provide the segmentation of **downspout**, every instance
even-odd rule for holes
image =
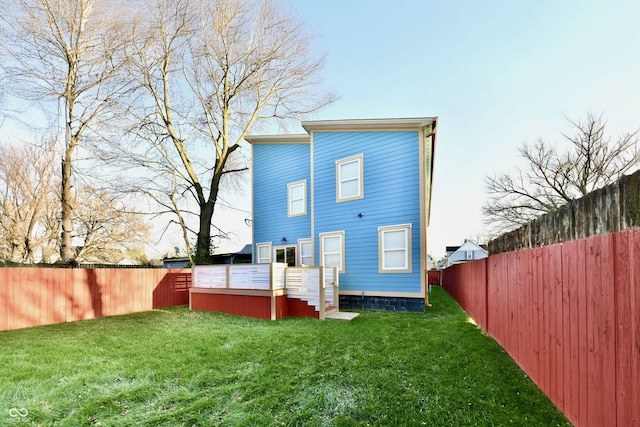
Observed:
[[[315,169],[314,164],[314,132],[313,131],[309,132],[310,137],[309,145],[310,155],[309,165],[310,169],[310,180],[309,184],[310,194],[310,237],[312,241],[312,259],[314,265],[320,265],[319,258],[317,264],[315,261],[318,251],[315,250],[316,245],[315,232],[315,204],[314,202],[315,198],[314,173]]]
[[[430,222],[430,218],[432,194],[434,169],[435,146],[437,125],[437,117],[434,117],[431,126],[430,133],[424,135],[425,146],[423,151],[425,154],[425,161],[424,166],[426,170],[427,162],[430,162],[429,190],[429,194],[425,196],[429,202],[428,205],[428,212],[427,212],[424,220],[425,226],[425,252],[428,257],[428,229]],[[426,276],[425,279],[426,286],[425,293],[425,304],[428,308],[433,306],[429,303],[429,287],[428,266],[427,262],[427,267],[424,271]],[[426,158],[427,154],[426,145],[427,138],[431,138],[430,157],[429,159]],[[440,274],[440,282],[442,276]]]

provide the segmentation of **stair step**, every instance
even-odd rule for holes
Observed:
[[[350,312],[344,312],[336,311],[336,312],[329,314],[325,316],[325,319],[340,320],[352,320],[357,317],[358,317],[360,313]]]

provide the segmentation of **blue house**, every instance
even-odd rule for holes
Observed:
[[[434,148],[437,117],[424,118],[318,121],[301,122],[306,134],[292,135],[256,135],[245,138],[252,146],[253,223],[253,258],[254,263],[273,262],[286,262],[290,265],[337,266],[340,273],[340,308],[424,312],[427,295],[427,227],[429,223]]]

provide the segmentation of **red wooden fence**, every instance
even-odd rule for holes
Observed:
[[[191,285],[191,270],[155,269],[72,269],[50,268],[0,268],[0,331],[95,318],[188,304],[188,290]]]
[[[493,255],[487,259],[456,265],[443,271],[443,286],[484,330],[496,339],[540,388],[575,426],[640,426],[640,230],[635,229],[541,248]]]

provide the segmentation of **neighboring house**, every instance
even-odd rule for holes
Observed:
[[[212,264],[227,264],[252,263],[252,244],[247,244],[239,251],[231,253],[212,253]],[[180,256],[178,252],[175,256],[168,255],[163,258],[163,268],[187,268],[190,264],[189,258],[185,256]]]
[[[140,263],[124,256],[122,252],[113,251],[95,252],[82,254],[75,259],[77,265],[84,268],[94,268],[111,266],[128,267],[138,266]],[[76,247],[76,253],[80,253],[83,247]]]
[[[163,258],[163,268],[175,269],[179,269],[186,268],[190,265],[190,260],[188,257],[176,256],[174,257],[167,257]]]
[[[212,259],[213,264],[229,264],[252,263],[252,245],[247,243],[240,251],[231,253],[215,253],[212,255],[213,261]]]
[[[465,240],[464,244],[460,246],[446,246],[447,263],[447,267],[452,265],[458,263],[487,258],[488,254],[486,245],[479,245],[470,240]]]
[[[340,308],[384,310],[424,311],[426,301],[427,265],[427,227],[429,223],[434,148],[437,117],[426,118],[319,121],[302,122],[306,134],[249,136],[245,139],[252,144],[253,219],[254,263],[286,262],[290,265],[337,266],[340,273]]]

